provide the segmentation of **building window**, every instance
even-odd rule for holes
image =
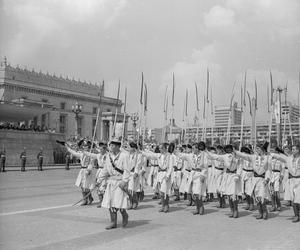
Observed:
[[[60,114],[59,119],[59,132],[61,133],[65,133],[66,131],[66,115],[62,114]]]
[[[97,107],[93,107],[92,113],[95,114],[97,114]]]
[[[66,103],[65,102],[61,102],[60,105],[60,109],[65,110]]]

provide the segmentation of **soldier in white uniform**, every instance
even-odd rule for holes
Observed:
[[[289,174],[289,179],[291,180],[289,188],[290,196],[292,200],[293,204],[294,214],[295,215],[292,222],[296,223],[300,221],[300,160],[299,145],[294,145],[292,148],[292,155],[290,156],[286,156],[282,154],[271,154],[273,158],[277,159],[285,163],[288,168]]]
[[[182,180],[182,173],[184,162],[183,160],[178,157],[176,157],[175,165],[174,166],[174,170],[172,176],[172,184],[174,191],[175,197],[174,201],[180,201],[180,194],[179,190]],[[179,149],[180,152],[183,152],[183,148],[181,146]]]
[[[229,200],[230,210],[231,208],[231,213],[228,217],[234,218],[238,218],[238,197],[241,193],[241,170],[240,165],[237,158],[234,156],[233,151],[234,150],[232,145],[226,145],[224,148],[226,154],[222,155],[212,154],[211,152],[207,152],[207,153],[211,159],[219,161],[224,162],[225,169],[224,172],[221,185],[220,190],[222,194],[227,196]]]
[[[245,196],[245,199],[247,204],[245,208],[245,210],[253,211],[254,209],[254,200],[252,194],[252,190],[253,182],[252,184],[254,173],[253,166],[251,162],[241,159],[242,171],[241,177],[242,179],[242,192]],[[248,146],[244,146],[241,148],[241,152],[243,153],[250,154],[248,155],[252,154],[252,151],[250,147]]]
[[[80,170],[75,183],[76,186],[81,188],[83,197],[83,201],[81,205],[85,205],[90,204],[93,202],[93,198],[90,192],[91,188],[92,190],[94,186],[94,181],[92,176],[93,162],[91,159],[91,157],[86,155],[85,152],[88,152],[91,146],[91,142],[89,141],[81,141],[83,145],[83,149],[78,151],[74,150],[67,144],[66,145],[66,149],[75,157],[79,159],[80,159],[81,166],[81,170]],[[80,144],[79,147],[81,146]],[[87,194],[90,193],[89,195]]]
[[[160,182],[160,186],[161,200],[162,208],[158,211],[161,212],[165,212],[165,213],[169,212],[169,198],[171,194],[171,177],[173,169],[173,167],[175,163],[175,155],[173,154],[174,148],[175,150],[175,146],[172,142],[170,145],[167,143],[163,143],[163,144],[161,148],[161,153],[155,153],[148,151],[143,152],[142,154],[149,159],[156,159],[158,162],[159,167],[158,172],[158,181]]]
[[[111,223],[105,228],[108,230],[113,229],[117,227],[117,213],[119,209],[123,220],[121,225],[125,228],[128,223],[128,215],[126,211],[128,207],[129,203],[129,199],[128,184],[130,176],[129,153],[120,150],[121,144],[120,140],[116,139],[112,139],[109,144],[109,153],[108,153],[105,161],[103,170],[102,170],[98,179],[100,185],[104,179],[107,183],[107,187],[106,187],[102,203],[102,207],[108,208],[110,213]]]
[[[130,209],[136,209],[138,205],[138,199],[137,192],[140,191],[140,173],[142,169],[143,160],[142,158],[142,154],[138,151],[138,147],[136,143],[134,142],[130,142],[129,145],[129,160],[130,176],[128,185],[128,189],[131,194],[131,199],[130,203],[131,203]]]
[[[104,167],[104,165],[107,155],[107,144],[103,142],[99,142],[96,149],[99,153],[98,154],[87,152],[85,152],[86,155],[91,157],[92,159],[96,159],[99,167],[96,173],[95,180],[96,178],[96,183],[99,182],[99,178],[100,174]],[[105,191],[106,186],[106,182],[104,180],[99,187],[98,185],[97,188],[97,192],[99,199],[99,204],[96,206],[99,208],[101,207],[104,193]]]
[[[215,161],[211,159],[208,159],[208,170],[207,183],[207,187],[208,201],[213,201],[214,195],[215,192],[216,194],[216,191],[214,183],[215,164]],[[210,146],[209,151],[215,154],[216,153],[216,149],[215,147],[211,147]]]
[[[154,191],[154,197],[153,195],[152,199],[158,199],[160,198],[159,189],[160,191],[160,186],[158,180],[158,166],[159,168],[158,161],[155,159],[150,159],[149,161],[150,167],[150,171],[147,180],[147,184],[152,187],[153,193]],[[154,153],[160,153],[159,146],[156,146],[155,150],[154,148]]]
[[[205,143],[201,141],[201,142],[197,143],[193,145],[193,154],[178,154],[179,157],[184,160],[189,162],[188,163],[192,166],[191,176],[190,176],[188,185],[192,185],[192,192],[195,198],[196,209],[197,210],[193,212],[194,215],[198,214],[203,215],[204,213],[203,197],[207,196],[206,195],[206,191],[207,165],[207,157],[205,151],[204,151],[206,147]]]
[[[283,190],[282,183],[283,178],[285,169],[285,164],[280,161],[276,159],[272,159],[271,162],[271,175],[269,185],[270,190],[272,207],[269,212],[280,211],[281,211],[280,193]],[[276,153],[284,154],[284,151],[277,147],[275,150]]]
[[[270,194],[268,184],[270,180],[270,158],[267,154],[268,146],[268,141],[263,144],[256,147],[256,152],[252,155],[250,155],[236,151],[235,150],[235,155],[251,163],[254,170],[254,174],[252,188],[251,193],[253,193],[256,200],[258,206],[259,214],[255,219],[268,219],[267,201],[270,200]]]

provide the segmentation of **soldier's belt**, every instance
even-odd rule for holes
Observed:
[[[279,170],[274,169],[274,170],[271,171],[273,172],[282,172]]]
[[[162,169],[160,168],[159,167],[158,172],[166,172],[168,170],[166,169]]]
[[[208,168],[211,168],[212,166],[213,165],[209,165]]]
[[[293,176],[293,175],[289,173],[288,179],[296,178],[300,178],[300,175],[296,176]]]
[[[215,169],[219,170],[223,170],[223,168],[215,167]]]
[[[203,170],[198,168],[193,168],[192,170],[197,172],[201,172]]]
[[[86,169],[88,167],[81,167],[81,169]]]
[[[261,174],[259,174],[254,171],[254,177],[265,178],[265,173]]]
[[[191,170],[189,169],[185,169],[187,172],[191,172]]]
[[[236,169],[231,171],[232,170],[226,169],[226,173],[236,173],[238,171]]]
[[[160,165],[156,164],[151,165],[154,167],[158,167]]]
[[[243,167],[243,171],[250,172],[254,172],[254,170],[252,169],[244,169]]]

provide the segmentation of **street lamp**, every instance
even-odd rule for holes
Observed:
[[[78,102],[76,102],[75,105],[72,105],[72,111],[75,115],[75,122],[76,120],[75,127],[76,125],[75,130],[75,137],[77,140],[78,136],[78,127],[79,113],[82,112],[82,105],[78,104]]]
[[[134,133],[134,138],[136,141],[137,137],[137,129],[136,131],[137,122],[139,119],[138,113],[132,113],[130,117],[133,123]]]

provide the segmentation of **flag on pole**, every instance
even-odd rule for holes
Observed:
[[[246,90],[247,86],[246,88],[247,80],[247,70],[245,71],[244,80],[244,87],[243,92],[244,90],[243,98],[244,106],[246,106]]]
[[[143,95],[144,89],[143,91],[144,85],[144,76],[142,71],[142,77],[141,88],[140,103],[142,106],[143,102]]]
[[[214,111],[213,107],[214,109],[213,104],[212,91],[212,87],[211,90],[211,101],[210,99],[211,105],[211,115],[215,114],[214,113]]]
[[[148,103],[147,98],[148,98],[147,95],[147,86],[145,83],[144,90],[144,111],[145,113],[148,109],[147,108],[147,101]]]
[[[186,90],[186,104],[185,109],[186,107],[185,111],[185,115],[188,116],[188,90]]]
[[[271,93],[271,104],[270,102],[271,106],[274,105],[274,98],[273,100],[274,96],[273,98],[274,93],[273,82],[272,73],[270,69],[270,76],[271,90],[270,95]]]
[[[196,106],[198,112],[200,110],[199,107],[198,92],[197,83],[195,82],[196,96]]]
[[[207,91],[206,96],[207,100],[206,100],[208,104],[209,102],[209,76],[210,78],[209,74],[209,70],[207,67],[207,84],[206,88],[207,86]]]
[[[257,110],[258,109],[257,104],[257,83],[255,78],[255,109]]]
[[[247,90],[247,93],[249,101],[249,105],[250,109],[249,108],[250,112],[251,117],[252,115],[252,111],[251,98],[249,93]]]
[[[175,96],[174,97],[175,93],[175,76],[173,72],[173,83],[172,96],[172,106],[174,106],[174,102]]]

